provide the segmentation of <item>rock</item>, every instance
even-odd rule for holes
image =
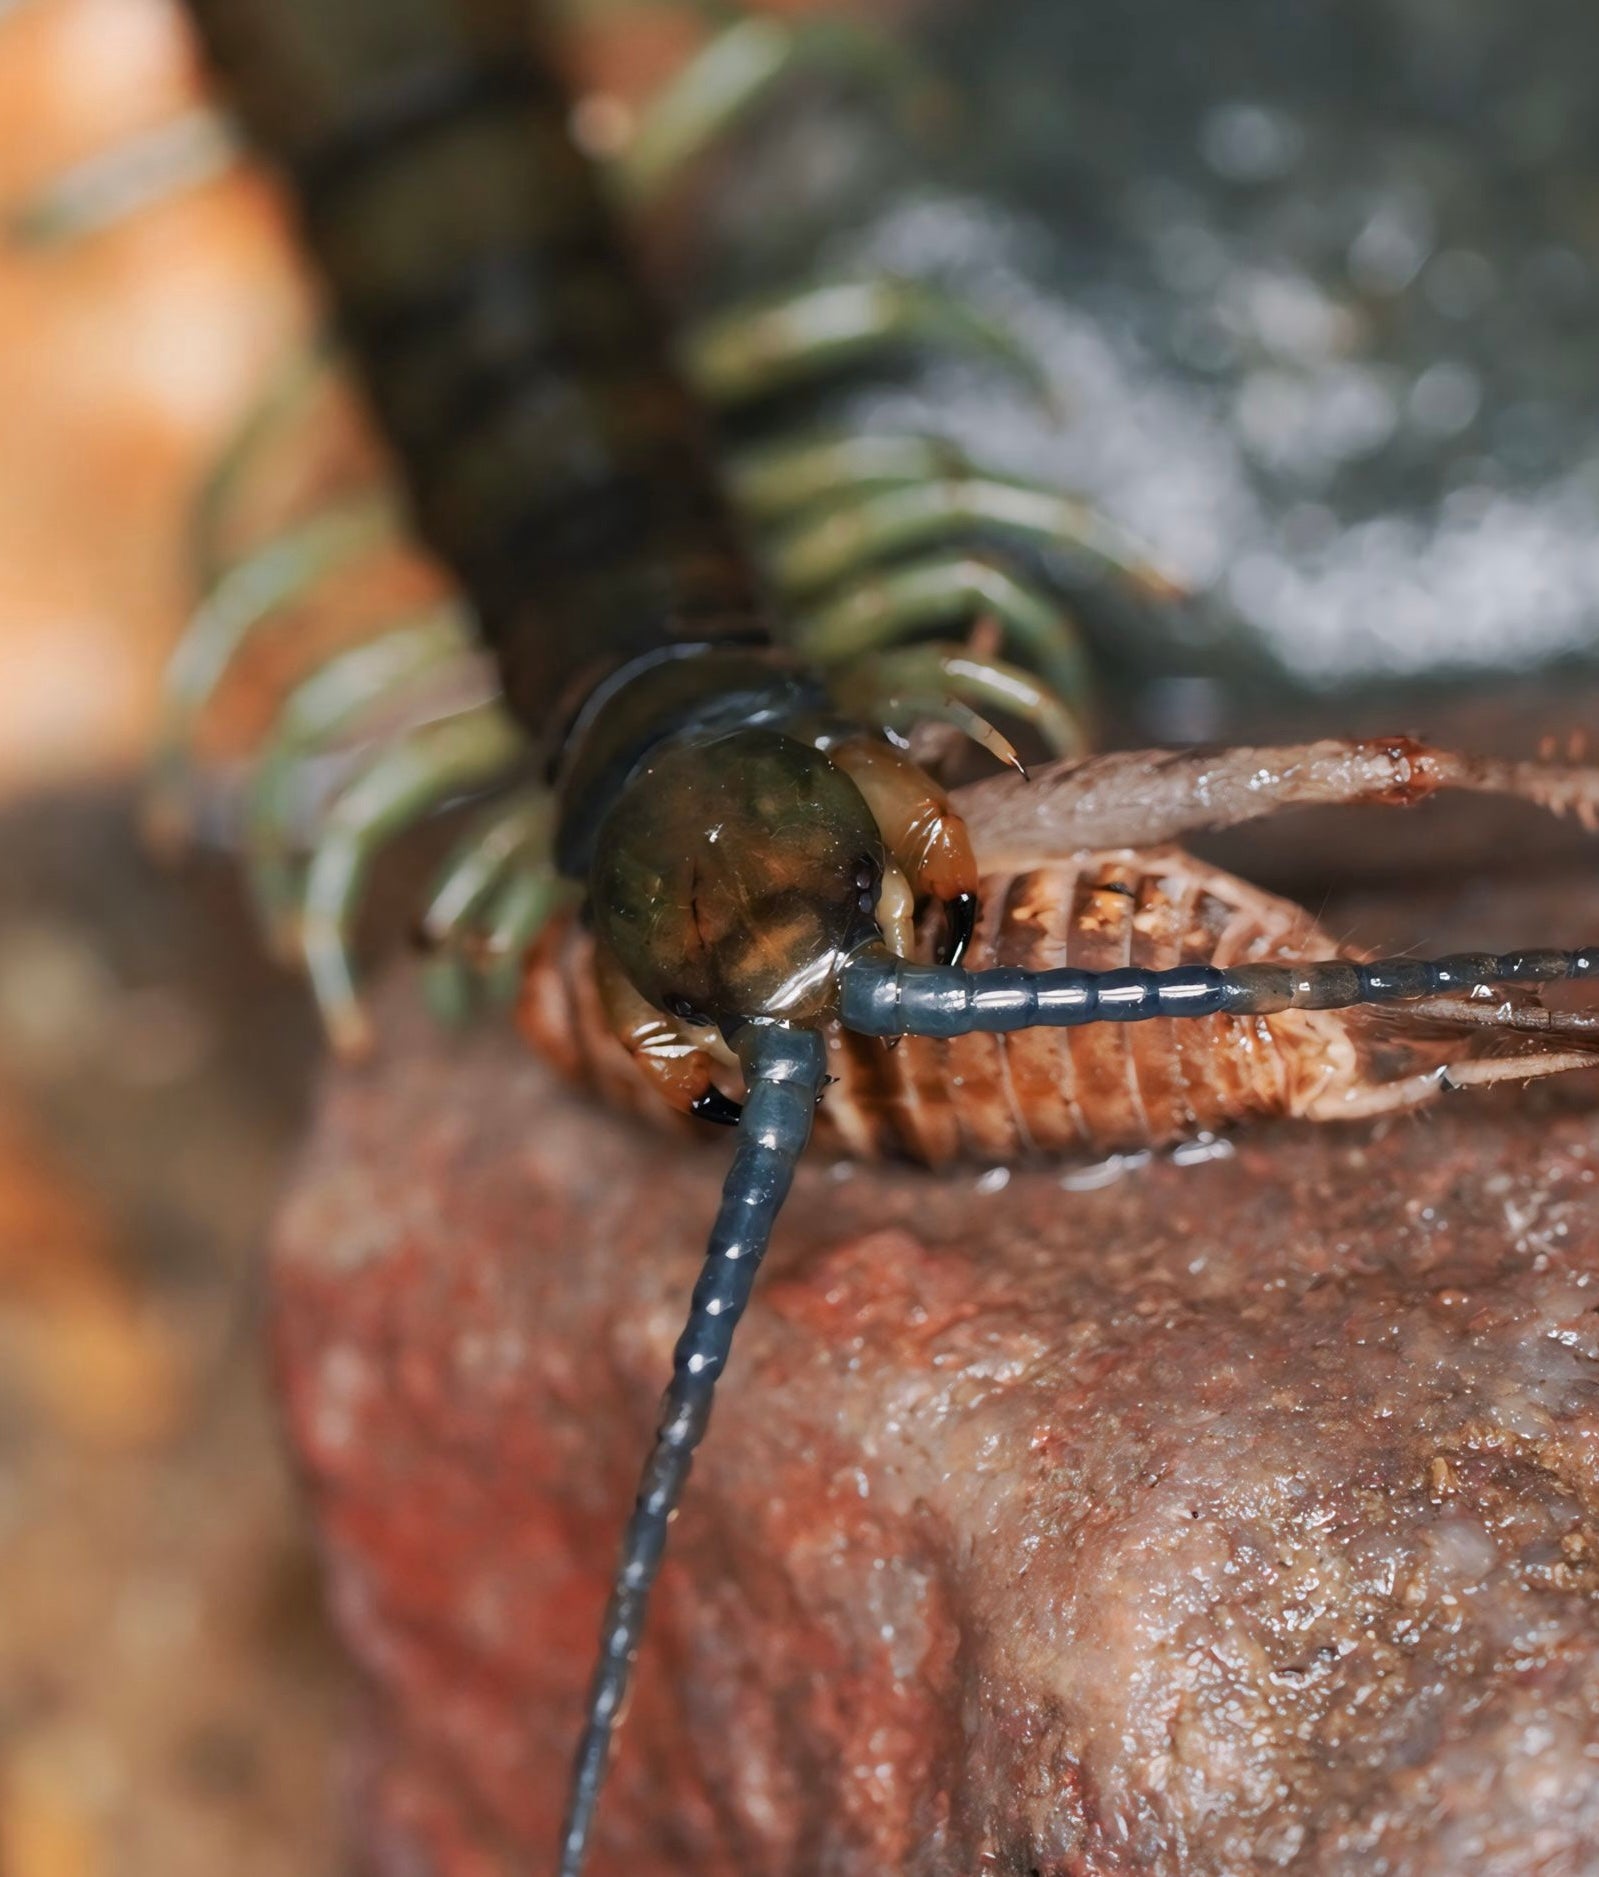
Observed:
[[[606,1805],[596,1877],[1179,1873],[1557,1873],[1590,1870],[1599,1833],[1599,1120],[1570,1086],[1523,1099],[1465,1098],[1382,1129],[1276,1128],[1141,1165],[948,1175],[813,1161],[801,1172],[677,1529]],[[688,1142],[582,1105],[501,1031],[463,1043],[436,1034],[404,980],[388,996],[379,1066],[335,1078],[277,1237],[277,1329],[288,1420],[319,1519],[337,1618],[374,1691],[357,1812],[373,1869],[461,1877],[547,1867],[611,1557],[728,1152],[724,1136]]]

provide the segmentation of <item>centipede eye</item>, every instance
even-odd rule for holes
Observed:
[[[857,904],[862,915],[869,920],[874,920],[882,882],[883,868],[879,860],[870,855],[863,855],[855,862],[854,881],[857,891]]]

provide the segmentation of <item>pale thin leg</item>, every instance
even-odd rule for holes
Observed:
[[[958,485],[1036,495],[1054,504],[1061,500],[1055,484],[980,467],[951,448],[944,449],[942,463],[926,462],[921,475],[894,474],[887,449],[874,450],[864,447],[876,441],[899,445],[903,469],[910,468],[910,453],[905,443],[923,443],[918,439],[874,439],[863,436],[859,463],[844,462],[842,445],[834,478],[826,490],[807,491],[807,499],[786,509],[777,504],[776,478],[784,469],[792,469],[794,488],[803,488],[802,478],[819,484],[823,466],[819,456],[800,459],[791,464],[769,458],[760,463],[761,475],[754,492],[772,511],[758,517],[768,529],[807,523],[816,528],[823,519],[851,516],[867,497],[879,497]],[[1114,525],[1102,523],[1103,534],[1115,534]],[[987,495],[977,498],[999,503],[1003,497]]]
[[[956,791],[955,804],[971,828],[987,871],[1015,870],[1089,849],[1155,846],[1199,832],[1234,826],[1293,807],[1324,804],[1410,805],[1446,788],[1522,799],[1557,815],[1573,814],[1585,828],[1599,832],[1599,768],[1467,757],[1401,737],[1222,750],[1123,752],[1035,772],[1026,782],[1005,776],[985,780]]]
[[[739,308],[701,323],[686,336],[682,350],[683,367],[695,389],[709,402],[724,407],[758,400],[822,378],[886,352],[912,346],[952,345],[999,359],[1036,392],[1048,394],[1037,363],[1012,330],[943,292],[915,281],[882,278],[817,286],[777,301]]]
[[[1059,698],[1082,719],[1092,719],[1094,686],[1087,659],[1069,617],[1058,601],[979,557],[958,553],[934,556],[869,577],[798,617],[792,640],[803,654],[821,664],[841,663],[921,633],[959,626],[978,618],[993,618],[1011,649],[1037,669]]]
[[[869,22],[840,18],[782,20],[764,17],[739,20],[712,39],[651,100],[633,131],[612,154],[600,143],[589,152],[600,158],[611,155],[610,171],[625,198],[637,208],[648,208],[665,195],[708,150],[756,112],[789,78],[806,73],[849,79],[861,78],[906,94],[915,75],[903,42],[872,28]]]
[[[189,752],[195,726],[233,664],[257,631],[334,569],[348,565],[397,535],[403,523],[392,496],[372,493],[330,508],[274,539],[229,571],[195,611],[167,668],[144,813],[148,831],[159,844],[177,844],[186,838],[192,812],[188,789]]]
[[[807,508],[836,502],[842,490],[858,494],[871,489],[893,489],[975,473],[970,459],[954,444],[933,436],[834,432],[746,450],[733,458],[729,471],[729,488],[742,513],[761,527],[792,522]]]
[[[553,828],[553,802],[547,790],[538,788],[520,792],[476,822],[453,852],[439,876],[432,900],[420,923],[420,935],[425,946],[442,947],[451,944],[483,908],[512,866],[530,856],[541,857],[549,851]]]
[[[381,845],[453,797],[493,785],[527,753],[524,733],[498,705],[480,707],[417,731],[376,757],[337,799],[325,822],[307,872],[301,934],[305,961],[330,1040],[341,1055],[360,1056],[371,1046],[370,1023],[357,995],[350,949],[353,923],[370,867]]]
[[[307,418],[333,371],[337,351],[330,336],[324,333],[295,345],[273,364],[265,382],[234,427],[203,482],[195,500],[190,536],[199,582],[207,589],[224,577],[231,558],[224,549],[228,520],[248,479],[277,444],[294,434]]]
[[[1083,727],[1075,716],[1031,673],[999,659],[978,657],[960,646],[928,644],[860,658],[840,672],[831,687],[842,708],[860,720],[882,722],[897,729],[911,729],[919,722],[944,718],[973,735],[972,713],[992,710],[1033,726],[1056,756],[1080,755],[1086,746]],[[1002,761],[1017,769],[1021,767],[1008,743],[977,731],[975,736]],[[951,705],[964,712],[953,716]]]
[[[564,895],[565,883],[558,878],[549,859],[554,805],[546,789],[534,788],[518,792],[475,823],[444,866],[418,932],[421,941],[431,954],[425,972],[425,988],[434,1011],[457,1023],[471,1014],[479,988],[487,988],[494,1003],[515,995],[526,950]]]
[[[1550,1008],[1540,1003],[1519,1003],[1501,994],[1476,999],[1457,995],[1422,999],[1405,1006],[1407,1014],[1426,1021],[1439,1022],[1454,1027],[1543,1037],[1590,1038],[1599,1046],[1599,1012]]]
[[[550,917],[581,894],[577,884],[558,876],[551,861],[522,856],[502,870],[482,910],[482,920],[474,918],[456,929],[447,945],[430,957],[424,969],[424,990],[431,1009],[440,1020],[458,1028],[473,1015],[481,999],[498,1008],[514,1001],[522,988],[528,952]]]
[[[454,660],[471,658],[474,651],[469,621],[459,606],[448,604],[432,609],[368,642],[333,656],[291,692],[258,759],[246,794],[243,843],[245,863],[253,898],[273,950],[281,956],[296,950],[300,881],[295,859],[303,807],[301,786],[307,766],[330,748],[350,725],[397,702]]]
[[[950,479],[873,495],[793,530],[769,555],[773,580],[787,594],[804,597],[860,575],[882,560],[942,542],[961,530],[978,530],[1075,555],[1129,585],[1141,599],[1169,602],[1182,597],[1181,590],[1158,568],[1144,547],[1089,505],[1055,492],[1023,483],[973,477]]]
[[[556,912],[580,899],[582,887],[558,874],[551,860],[532,865],[526,861],[515,867],[491,905],[483,931],[480,970],[486,999],[493,1008],[510,1006],[520,993],[528,954],[540,932]]]

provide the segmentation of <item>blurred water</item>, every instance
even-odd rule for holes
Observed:
[[[743,181],[735,226],[768,251],[816,240],[822,265],[878,265],[941,277],[1010,312],[1044,355],[1067,408],[1061,420],[971,366],[932,363],[901,390],[866,397],[873,420],[936,425],[1000,461],[1086,492],[1143,535],[1201,597],[1190,616],[1147,623],[1134,642],[1145,670],[1254,672],[1313,692],[1517,672],[1592,655],[1599,642],[1599,105],[1599,10],[1588,0],[1212,0],[1202,7],[1173,0],[1014,0],[951,11],[923,36],[962,97],[961,123],[912,160],[842,106],[824,136],[796,121]]]

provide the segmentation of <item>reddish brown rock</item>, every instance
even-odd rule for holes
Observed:
[[[595,1876],[1096,1877],[1111,1873],[1579,1873],[1599,1861],[1599,1124],[1571,1087],[1521,1101],[1465,1097],[1380,1130],[1279,1128],[1240,1138],[1230,1154],[1158,1160],[1096,1183],[1058,1171],[937,1176],[812,1161],[798,1181],[674,1541],[606,1814]],[[359,1825],[376,1871],[467,1877],[546,1868],[611,1553],[727,1156],[725,1137],[686,1143],[581,1105],[501,1032],[461,1045],[433,1033],[404,983],[388,999],[380,1067],[336,1080],[278,1237],[278,1328],[289,1416],[321,1521],[337,1618],[375,1689]]]

